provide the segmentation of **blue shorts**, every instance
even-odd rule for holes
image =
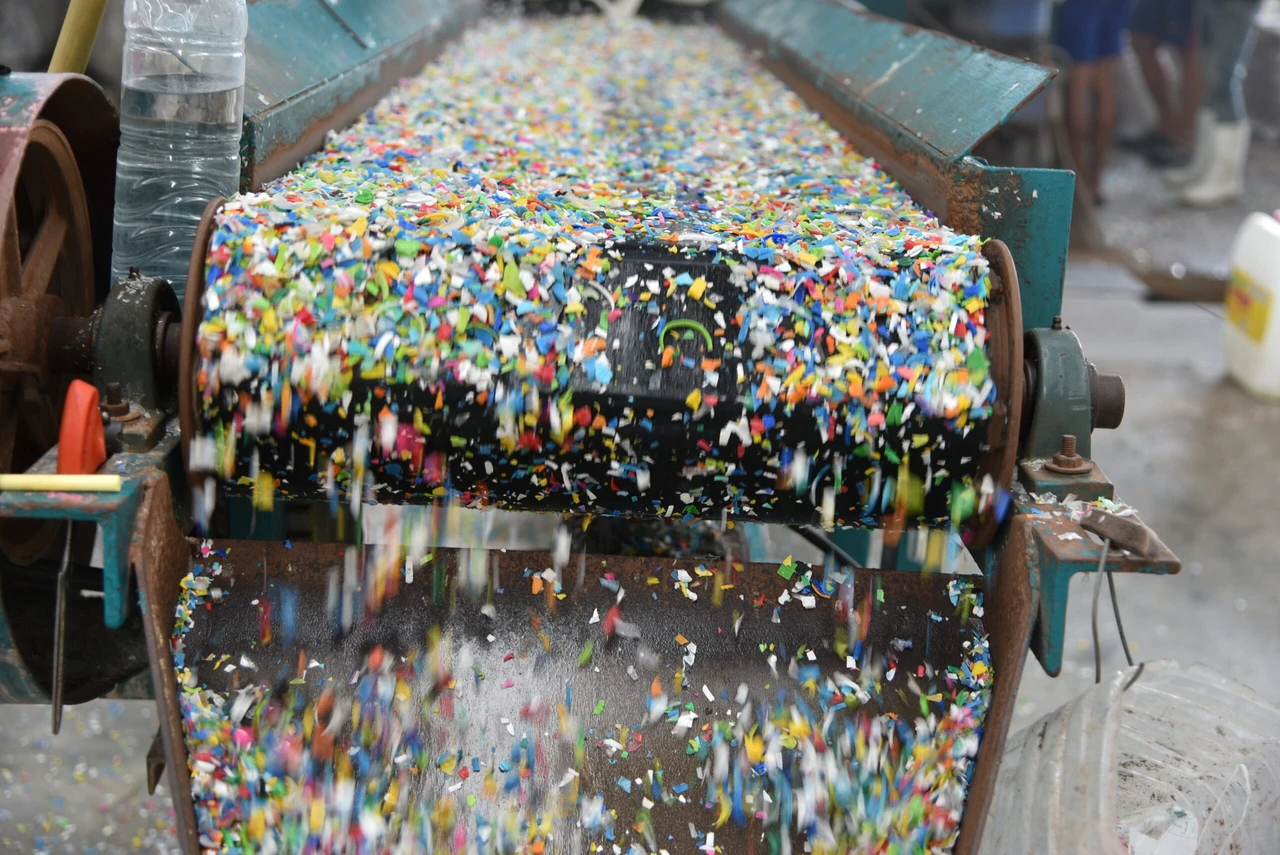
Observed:
[[[1121,53],[1123,45],[1123,35],[1128,25],[1129,15],[1129,3],[1125,0],[1067,0],[1059,5],[1056,29],[1056,41],[1070,56],[1074,62],[1086,63],[1117,56]]]
[[[1161,43],[1169,44],[1180,48],[1194,47],[1198,44],[1199,24],[1197,12],[1198,0],[1138,0],[1133,12],[1130,27],[1133,32],[1148,36]]]

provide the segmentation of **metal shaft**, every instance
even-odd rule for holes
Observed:
[[[72,520],[67,520],[66,525],[67,530],[62,560],[57,579],[54,648],[54,667],[52,685],[52,734],[57,735],[60,729],[62,714],[65,655],[66,651],[65,645],[67,594],[69,582],[71,548],[73,525]]]

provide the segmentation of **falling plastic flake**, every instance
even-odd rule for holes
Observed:
[[[666,582],[664,605],[642,600],[649,618],[668,612],[687,627],[680,633],[633,637],[617,634],[595,667],[558,687],[544,679],[485,681],[471,642],[433,628],[426,649],[395,655],[375,647],[347,680],[329,681],[320,662],[296,651],[277,656],[266,650],[231,676],[221,670],[231,654],[198,652],[199,668],[188,664],[189,633],[203,621],[216,621],[235,592],[213,603],[210,570],[199,564],[184,580],[172,640],[198,825],[205,852],[302,851],[309,839],[331,839],[334,852],[362,852],[361,842],[394,848],[475,842],[478,852],[537,851],[577,833],[633,851],[658,852],[654,828],[670,828],[669,805],[702,805],[706,812],[692,839],[709,840],[712,827],[724,845],[759,834],[836,841],[836,851],[947,851],[954,842],[993,684],[987,640],[967,623],[982,611],[982,598],[966,578],[937,578],[934,604],[913,631],[935,633],[940,624],[959,629],[963,658],[944,664],[901,665],[929,636],[882,635],[875,657],[861,639],[874,621],[891,621],[902,604],[886,603],[885,614],[847,625],[853,587],[844,571],[835,570],[833,597],[817,598],[807,575],[781,581],[775,572],[739,575],[743,599],[797,591],[788,605],[811,626],[834,627],[835,652],[819,635],[792,651],[773,640],[770,618],[753,609],[744,651],[759,655],[757,678],[725,683],[714,655],[710,666],[697,662],[697,646],[717,645],[727,613],[690,603],[676,590],[687,571]],[[563,606],[558,624],[545,600],[523,587],[506,595],[549,611],[531,615],[514,649],[544,651],[534,637],[577,630],[599,637],[585,618],[603,602],[625,606],[625,584],[644,585],[648,570],[629,582],[617,575],[618,592],[592,585]],[[219,694],[201,683],[196,672],[225,681],[296,660],[296,670],[320,680],[288,679],[273,692],[266,682]],[[605,698],[575,699],[575,683],[606,671],[620,698],[607,719]],[[510,668],[524,659],[509,648],[493,647],[487,667]],[[617,786],[595,795],[579,786],[603,770]],[[493,828],[534,848],[512,849],[485,830]],[[500,717],[483,707],[499,703],[519,712]],[[812,786],[792,789],[792,780],[812,780]],[[620,623],[641,618],[622,609]],[[799,827],[793,809],[809,818]],[[211,638],[206,626],[194,638]]]

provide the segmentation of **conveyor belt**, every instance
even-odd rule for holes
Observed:
[[[996,391],[988,371],[984,314],[991,282],[978,241],[941,226],[716,29],[638,24],[622,30],[573,21],[484,25],[290,176],[222,208],[209,242],[194,407],[204,433],[192,465],[217,470],[226,491],[336,501],[368,472],[378,500],[414,503],[448,497],[464,504],[605,513],[751,517],[771,521],[873,524],[885,513],[945,523],[989,502],[995,488],[977,464]]]

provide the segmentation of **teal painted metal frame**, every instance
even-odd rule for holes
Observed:
[[[1070,580],[1076,573],[1097,573],[1102,555],[1102,547],[1081,530],[1078,524],[1062,514],[1062,505],[1038,503],[1021,484],[1015,485],[1013,513],[1031,519],[1031,554],[1026,558],[1031,584],[1040,592],[1030,648],[1049,676],[1058,676],[1061,671],[1064,653],[1064,640]],[[1146,557],[1133,555],[1117,550],[1108,550],[1106,569],[1112,572],[1130,572],[1158,575],[1177,573],[1181,567],[1178,559],[1164,546],[1158,554]],[[997,552],[989,551],[986,556],[985,572],[990,580],[998,565]],[[1060,495],[1073,491],[1074,485],[1068,481],[1059,485]],[[1063,535],[1081,535],[1080,539],[1063,539]],[[1106,481],[1098,472],[1096,477]],[[1069,479],[1083,476],[1065,476]]]
[[[103,474],[118,474],[122,476],[122,490],[117,493],[87,493],[10,491],[0,492],[0,517],[87,521],[100,525],[103,530],[103,549],[104,621],[109,628],[117,629],[124,625],[133,604],[130,598],[130,568],[128,555],[134,522],[143,494],[143,482],[157,468],[176,474],[174,464],[179,462],[177,434],[171,433],[149,452],[116,454],[98,470]],[[50,474],[57,472],[57,445],[26,471],[33,473]],[[0,614],[0,641],[9,637],[2,612]]]
[[[300,160],[319,149],[328,130],[348,126],[402,78],[416,73],[443,46],[484,9],[480,0],[259,0],[248,5],[244,121],[241,146],[241,191],[252,190],[293,169]]]
[[[723,0],[718,11],[720,21],[741,40],[762,50],[765,62],[843,131],[860,150],[875,157],[915,198],[955,228],[1002,240],[1011,250],[1019,276],[1025,330],[1043,330],[1061,310],[1075,176],[1059,170],[994,167],[971,155],[975,146],[1045,86],[1055,72],[944,36],[819,0]],[[400,75],[412,73],[482,9],[479,0],[385,0],[376,4],[349,0],[261,0],[251,5],[243,144],[244,187],[256,187],[285,171],[319,146],[327,130],[348,123],[386,91]],[[139,471],[174,459],[172,438],[147,455],[119,455],[108,464],[126,472],[126,489],[115,497],[33,494],[0,496],[0,514],[93,520],[104,525],[109,568],[105,574],[107,624],[119,627],[128,610],[127,531],[137,510]],[[1061,666],[1061,630],[1055,616],[1065,612],[1066,578],[1085,567],[1083,561],[1030,570],[1041,580],[1044,643],[1036,651],[1049,671]],[[854,556],[866,554],[869,535],[850,531],[839,535]],[[904,542],[896,555],[899,568],[918,567]],[[55,448],[36,467],[52,467]],[[990,567],[995,550],[986,551],[984,563]],[[1053,437],[1047,426],[1034,434]]]

